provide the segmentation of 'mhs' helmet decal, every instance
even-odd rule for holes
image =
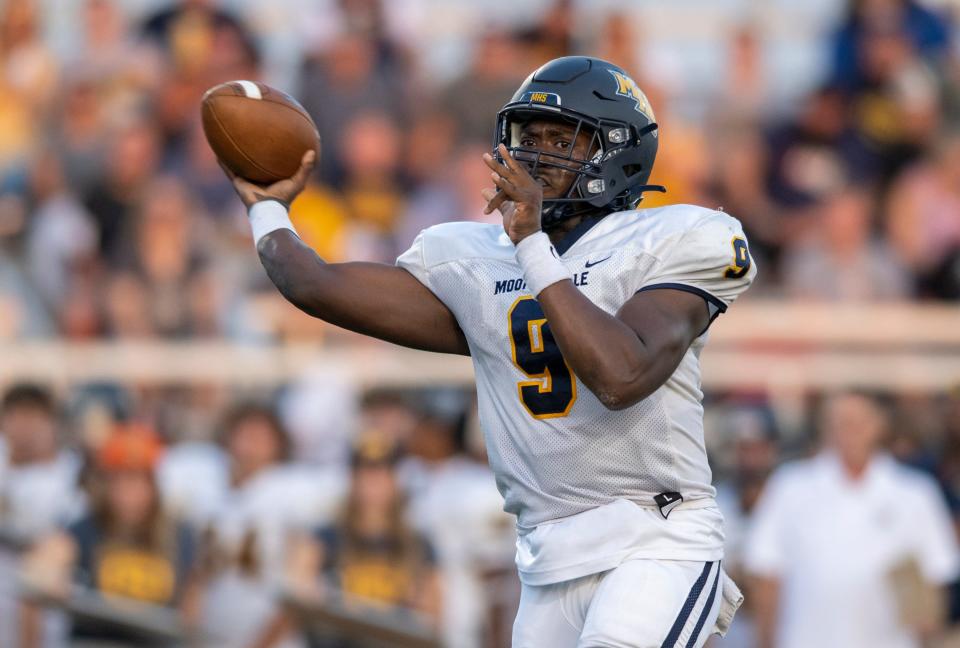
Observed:
[[[620,96],[632,98],[636,102],[635,109],[648,117],[651,122],[655,120],[652,109],[649,104],[645,96],[634,80],[623,73],[615,70],[609,70],[616,81],[617,86],[616,90],[616,94]]]
[[[561,106],[562,104],[560,95],[555,93],[539,91],[528,91],[520,99],[521,102],[544,104],[554,106]]]

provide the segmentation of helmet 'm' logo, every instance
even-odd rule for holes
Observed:
[[[614,70],[609,70],[614,77],[617,85],[616,94],[620,96],[631,98],[635,101],[635,109],[647,116],[650,121],[654,121],[654,115],[651,107],[647,99],[634,80],[621,72]]]

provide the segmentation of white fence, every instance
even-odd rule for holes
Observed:
[[[830,305],[757,301],[738,304],[714,323],[702,359],[704,388],[766,390],[852,386],[934,392],[960,385],[960,307],[949,305],[888,304],[884,305]],[[275,386],[317,365],[324,365],[363,386],[411,386],[423,384],[469,384],[473,381],[470,359],[407,350],[392,345],[359,341],[355,344],[333,346],[307,342],[245,347],[220,341],[164,342],[98,342],[94,343],[22,342],[0,345],[0,382],[23,379],[47,381],[59,385],[104,380],[139,383],[224,384],[242,387]]]

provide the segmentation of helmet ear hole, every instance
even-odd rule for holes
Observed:
[[[634,164],[635,165],[627,165],[623,167],[624,174],[629,178],[643,171],[643,166]]]

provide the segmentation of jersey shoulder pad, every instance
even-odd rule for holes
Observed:
[[[433,226],[422,231],[416,238],[410,248],[397,258],[397,265],[407,270],[425,285],[430,286],[429,273],[434,268],[448,262],[479,258],[514,259],[515,249],[501,225],[471,222],[451,222]]]
[[[723,212],[694,205],[680,204],[638,211],[636,220],[639,228],[639,232],[642,236],[650,238],[653,248],[660,248],[688,235],[690,232],[726,219],[737,221]]]
[[[424,261],[430,267],[453,261],[475,258],[515,258],[515,249],[502,227],[494,224],[470,222],[453,222],[436,225],[423,231]]]
[[[664,287],[672,287],[701,294],[721,312],[750,286],[757,272],[742,227],[737,219],[721,211],[686,205],[679,205],[653,210],[643,216],[657,218],[642,235],[651,239],[645,242],[645,247],[657,260],[652,272],[645,278],[642,290]]]

